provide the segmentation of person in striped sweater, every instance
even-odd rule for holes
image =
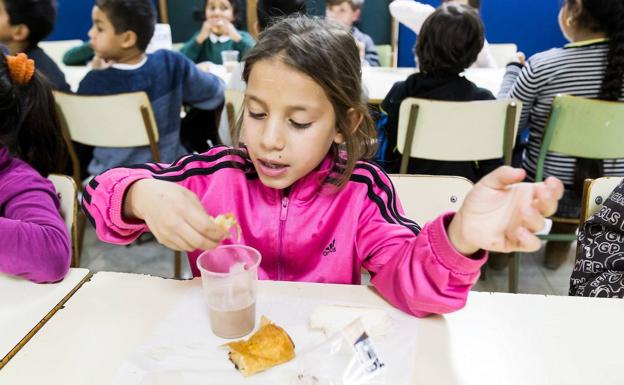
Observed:
[[[624,0],[565,0],[559,14],[559,24],[564,36],[571,42],[565,46],[536,54],[525,62],[509,63],[498,98],[515,98],[523,102],[520,127],[528,127],[529,137],[522,159],[522,166],[527,172],[529,180],[534,177],[543,133],[549,117],[553,99],[558,93],[614,101],[623,99],[622,89],[624,70]],[[548,153],[544,170],[545,176],[554,176],[562,180],[566,188],[557,213],[558,216],[578,218],[580,214],[580,196],[582,192],[582,183],[585,178],[603,175],[624,175],[624,159],[593,161]],[[545,266],[554,269],[560,266],[569,250],[570,243],[549,242],[546,251]],[[572,232],[574,225],[556,224],[552,232]]]

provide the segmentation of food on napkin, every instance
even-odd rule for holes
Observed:
[[[276,325],[262,315],[261,320],[261,326],[247,341],[243,340],[232,342],[225,345],[230,349],[229,358],[240,372],[247,377],[275,366],[289,361],[295,357],[294,344],[289,336],[284,329]]]
[[[235,218],[233,214],[229,213],[227,214],[222,214],[217,216],[214,220],[216,224],[220,226],[228,232],[232,232],[231,231],[233,227],[236,231],[237,241],[240,241],[240,236],[241,230],[240,226]]]
[[[330,336],[343,329],[357,319],[360,318],[369,336],[378,337],[385,336],[392,324],[392,320],[386,311],[381,309],[334,305],[322,305],[315,308],[310,317],[310,327],[313,329],[322,329],[326,336]]]

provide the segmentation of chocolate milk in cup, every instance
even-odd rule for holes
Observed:
[[[196,262],[201,273],[203,290],[208,307],[211,328],[214,334],[222,338],[238,338],[250,333],[255,327],[255,312],[257,277],[257,269],[261,260],[260,253],[253,248],[241,245],[225,245],[201,254]]]

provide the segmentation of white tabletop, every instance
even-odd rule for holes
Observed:
[[[39,330],[41,321],[52,315],[51,312],[58,310],[58,305],[90,274],[87,269],[71,269],[64,280],[58,283],[50,284],[37,284],[23,279],[0,274],[0,359],[0,368],[15,352],[18,346],[29,333]]]
[[[394,84],[400,81],[404,81],[407,77],[415,72],[414,68],[371,67],[364,67],[362,75],[364,84],[367,89],[370,103],[375,104],[381,103]],[[505,71],[505,69],[494,69],[470,68],[465,71],[464,76],[478,86],[490,90],[496,96],[500,88]]]
[[[65,75],[66,81],[70,86],[71,90],[75,93],[78,89],[79,85],[82,80],[91,69],[89,66],[68,66],[61,64],[59,67]],[[199,63],[198,67],[206,72],[210,72],[222,79],[226,85],[229,83],[232,74],[226,71],[225,67],[221,65],[210,64],[206,63]]]
[[[624,318],[624,305],[621,300],[509,294],[496,294],[471,292],[466,309],[447,315],[408,320],[412,326],[407,328],[414,337],[404,341],[415,349],[415,362],[405,374],[406,383],[427,384],[620,384],[624,381],[624,374],[620,369],[619,347],[624,346],[621,323]],[[190,291],[198,291],[200,280],[180,281],[118,273],[97,273],[65,305],[0,372],[0,383],[13,385],[43,383],[84,384],[111,384],[121,368],[156,332],[163,322]],[[366,306],[390,308],[370,287],[274,282],[260,282],[259,298],[275,297],[293,299],[302,304],[348,302]],[[300,324],[307,324],[307,319],[300,319]]]

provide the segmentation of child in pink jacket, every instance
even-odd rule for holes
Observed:
[[[487,254],[482,249],[502,251],[538,249],[540,242],[532,233],[542,228],[544,216],[553,213],[562,190],[560,182],[553,178],[541,184],[517,184],[525,177],[522,170],[501,168],[484,178],[473,190],[458,213],[448,213],[422,227],[405,217],[390,179],[376,164],[362,160],[374,155],[376,140],[373,122],[362,99],[361,72],[358,49],[349,33],[324,21],[304,17],[284,19],[268,29],[247,57],[243,77],[247,85],[243,116],[233,137],[236,148],[217,147],[204,154],[184,157],[171,165],[148,164],[110,170],[92,180],[84,195],[84,206],[95,225],[98,236],[105,241],[123,244],[130,243],[145,231],[151,231],[161,243],[173,249],[189,251],[190,264],[196,276],[195,262],[201,250],[212,249],[220,243],[236,243],[212,218],[218,214],[233,213],[242,227],[240,242],[258,249],[263,257],[259,271],[260,279],[358,284],[361,266],[370,271],[373,283],[383,297],[399,308],[417,316],[449,312],[463,307],[470,288],[477,279]]]

